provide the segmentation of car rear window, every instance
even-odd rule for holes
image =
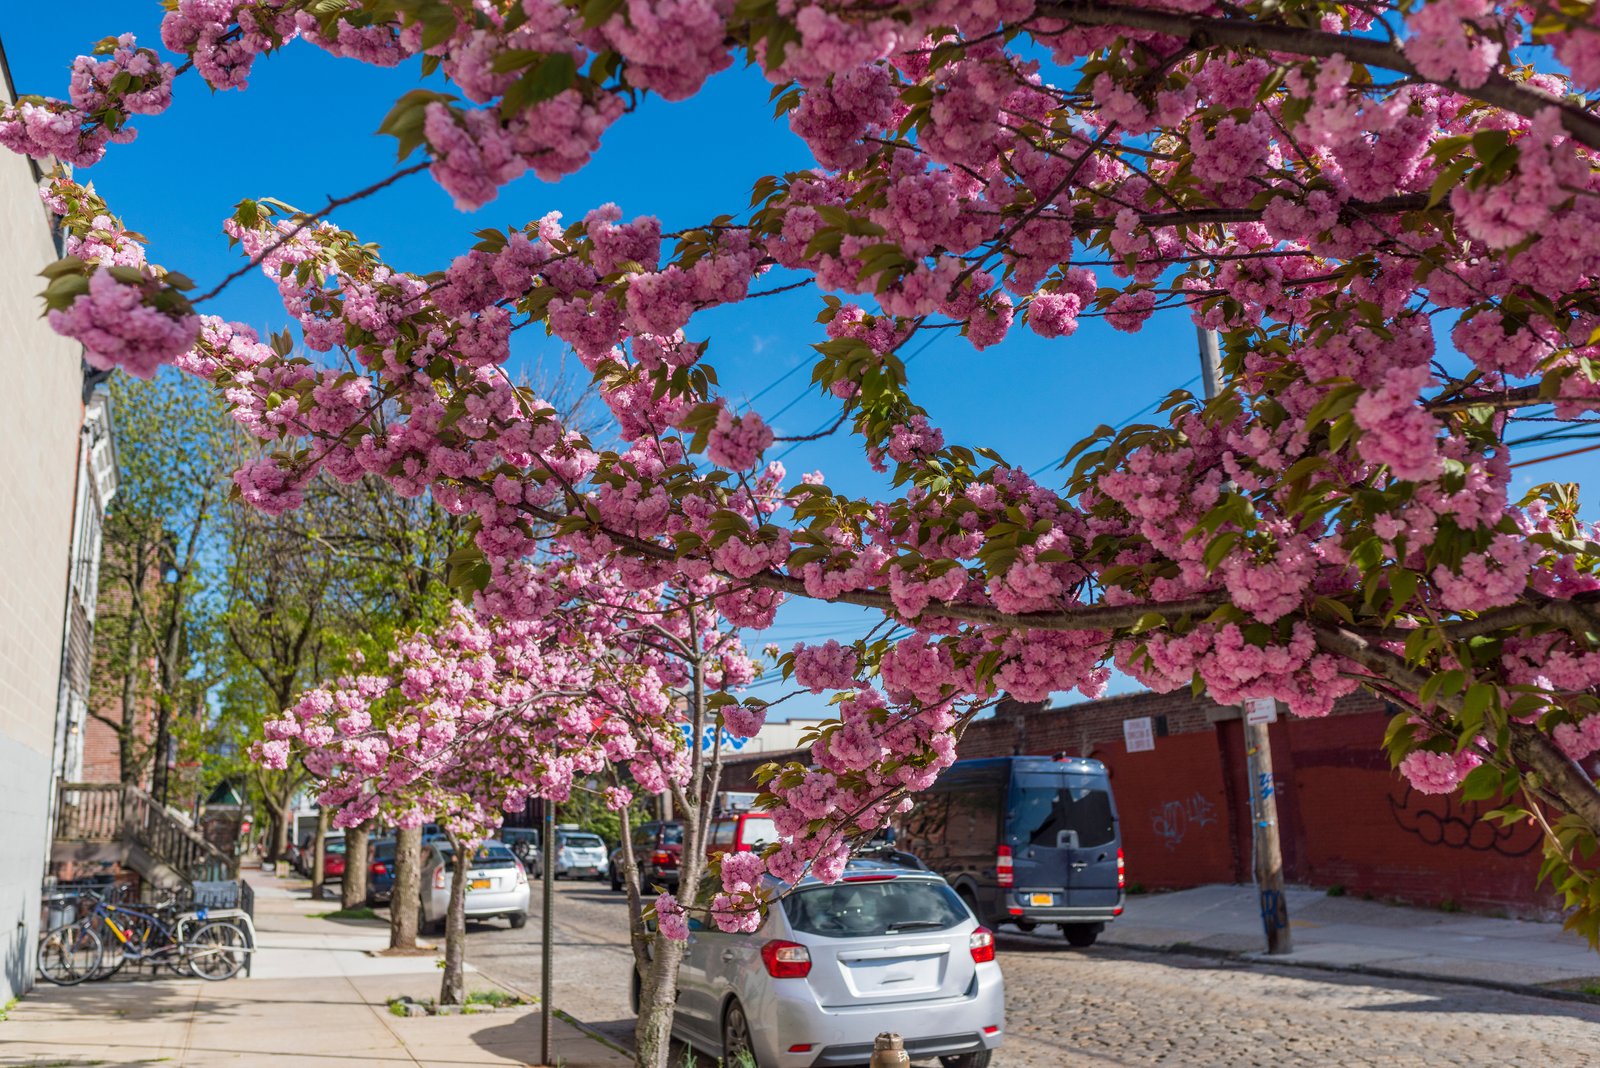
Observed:
[[[1010,824],[1012,833],[1018,834],[1031,845],[1042,847],[1065,847],[1075,838],[1076,847],[1088,848],[1109,844],[1115,837],[1115,827],[1109,791],[1092,781],[1063,781],[1023,780],[1014,791]],[[1063,840],[1063,831],[1073,833]]]
[[[604,844],[602,839],[595,835],[581,834],[572,834],[564,836],[563,843],[569,846],[586,849],[595,848],[603,848]]]
[[[799,932],[834,938],[865,937],[948,929],[970,918],[967,910],[953,890],[944,882],[900,877],[883,881],[841,883],[802,890],[783,899],[783,909],[792,927]]]
[[[346,850],[346,841],[342,838],[336,839],[327,839],[324,844],[326,853],[343,854]]]
[[[681,825],[671,824],[662,827],[660,831],[660,843],[664,845],[683,845],[683,829]]]
[[[473,868],[487,868],[510,867],[519,864],[516,858],[509,848],[501,845],[479,846],[472,856],[471,864]],[[436,845],[435,847],[448,863],[453,852],[448,846]]]
[[[372,859],[377,860],[390,860],[395,856],[396,843],[392,840],[375,842],[372,846]]]

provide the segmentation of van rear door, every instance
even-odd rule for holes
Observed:
[[[1067,895],[1048,904],[1073,907],[1114,906],[1118,899],[1116,855],[1118,843],[1116,818],[1108,783],[1104,776],[1065,769],[1018,774],[1013,784],[1009,831],[1018,839],[1014,850],[1017,890],[1047,892],[1054,887]]]

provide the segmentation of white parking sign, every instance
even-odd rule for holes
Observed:
[[[1154,750],[1154,735],[1152,718],[1147,716],[1123,720],[1125,748],[1128,753]]]

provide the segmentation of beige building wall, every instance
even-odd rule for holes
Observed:
[[[47,818],[59,689],[80,430],[83,415],[80,347],[54,334],[40,315],[41,269],[57,258],[48,218],[38,198],[35,173],[28,160],[0,150],[0,410],[0,668],[0,956],[0,1003],[31,985],[39,915],[39,894],[48,852]],[[0,96],[10,99],[9,77],[0,81]]]

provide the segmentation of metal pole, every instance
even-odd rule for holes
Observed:
[[[1242,724],[1249,782],[1252,831],[1253,874],[1258,894],[1259,907],[1269,954],[1285,954],[1291,952],[1291,939],[1284,885],[1283,859],[1273,776],[1273,765],[1268,724],[1250,722],[1246,711]],[[1220,346],[1217,331],[1197,327],[1204,396],[1209,403],[1221,390]]]
[[[553,942],[552,913],[555,864],[555,805],[546,799],[543,803],[542,860],[541,973],[541,1065],[555,1065],[552,1053],[552,1010]]]

